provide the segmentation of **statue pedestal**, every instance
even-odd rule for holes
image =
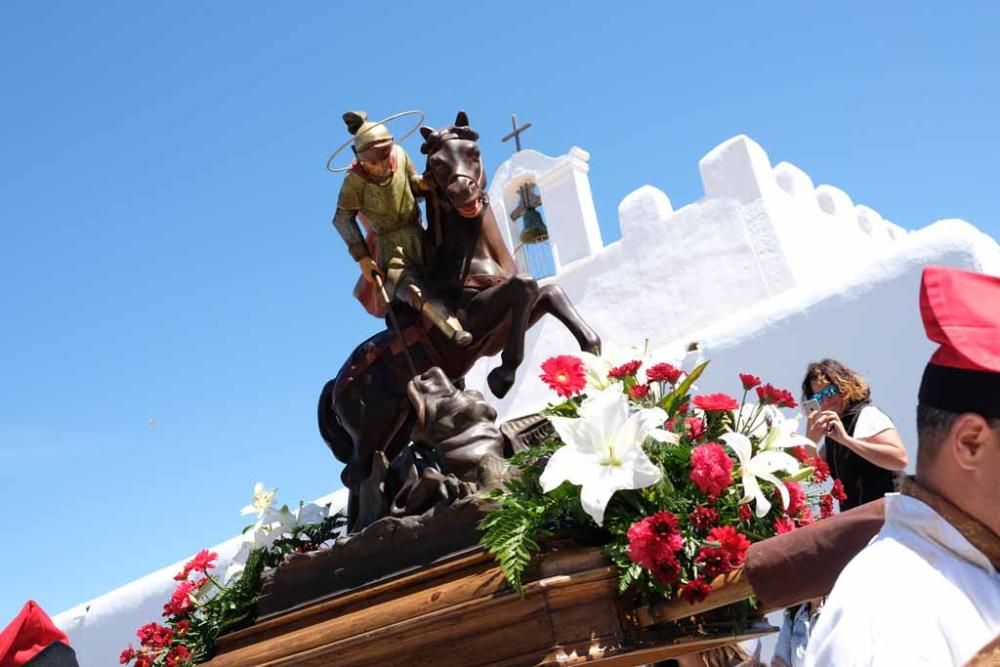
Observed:
[[[254,625],[219,638],[217,656],[208,664],[214,667],[257,665],[281,666],[380,666],[493,667],[577,665],[581,664],[622,667],[650,664],[659,660],[767,634],[771,628],[742,634],[688,634],[660,614],[654,618],[617,594],[617,574],[598,549],[571,545],[553,547],[526,579],[523,597],[512,591],[490,555],[477,549],[439,559],[415,572],[399,574],[259,617]]]

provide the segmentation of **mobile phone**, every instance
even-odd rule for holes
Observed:
[[[803,404],[803,413],[807,416],[822,409],[818,401],[814,399],[808,399]]]

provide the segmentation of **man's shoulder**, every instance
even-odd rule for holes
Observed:
[[[915,624],[938,617],[938,612],[950,605],[966,606],[969,591],[961,589],[949,567],[954,559],[943,553],[935,545],[907,532],[884,527],[874,540],[853,558],[840,574],[827,602],[834,607],[841,605],[851,607],[851,614],[858,620],[865,618],[877,619],[888,614]]]

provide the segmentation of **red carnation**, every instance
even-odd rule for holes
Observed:
[[[820,516],[824,519],[834,515],[834,499],[832,495],[828,494],[824,494],[820,500]]]
[[[787,482],[785,485],[788,491],[789,499],[788,505],[785,509],[786,514],[793,517],[798,516],[801,511],[806,506],[806,494],[798,482]]]
[[[683,539],[679,532],[678,519],[671,513],[664,510],[632,524],[627,532],[629,559],[654,572],[658,566],[674,558],[673,554],[683,548]]]
[[[152,667],[154,658],[149,655],[144,653],[136,654],[136,661],[134,667]]]
[[[710,530],[719,520],[719,514],[714,508],[697,505],[693,511],[688,515],[689,522],[699,530],[704,531]]]
[[[164,605],[163,615],[166,617],[179,616],[185,615],[192,607],[191,594],[200,586],[203,581],[197,583],[190,581],[183,581],[177,588],[172,595],[168,603]]]
[[[189,649],[184,644],[176,645],[167,656],[165,662],[166,667],[179,667],[191,659],[192,655]]]
[[[808,464],[813,456],[802,446],[795,446],[788,449],[788,450],[801,464]]]
[[[744,522],[749,522],[752,518],[753,514],[748,504],[740,504],[738,508],[739,519]]]
[[[651,572],[656,579],[663,585],[668,586],[674,584],[678,579],[683,568],[675,555],[671,553],[656,563]]]
[[[774,520],[774,526],[775,530],[778,535],[784,534],[795,530],[795,525],[792,520],[785,516],[782,516]]]
[[[677,407],[677,413],[683,415],[688,414],[690,407],[690,403],[686,402]]]
[[[164,648],[172,642],[173,638],[173,631],[168,627],[153,622],[145,625],[139,628],[136,633],[142,646],[155,649]]]
[[[694,440],[700,439],[705,433],[704,424],[704,420],[697,417],[688,417],[684,419],[684,425],[690,438]]]
[[[609,378],[616,379],[622,379],[635,375],[641,366],[641,361],[634,360],[611,369],[608,374]]]
[[[749,373],[740,373],[739,376],[744,390],[748,391],[760,385],[762,380],[758,377]]]
[[[700,445],[693,449],[691,455],[692,469],[690,473],[690,478],[701,491],[710,498],[717,498],[732,482],[732,475],[733,461],[726,453],[722,446],[714,442]]]
[[[648,369],[646,374],[649,381],[654,381],[665,382],[671,384],[676,384],[683,374],[683,371],[668,363],[659,363],[652,366]]]
[[[798,404],[792,394],[786,390],[777,388],[769,383],[756,387],[759,401],[763,404],[775,404],[780,407],[791,408],[795,408]]]
[[[583,361],[577,357],[569,355],[559,355],[547,359],[541,366],[543,372],[540,377],[544,382],[560,396],[568,398],[582,391],[586,385],[585,371]]]
[[[130,645],[121,652],[119,659],[119,663],[123,665],[127,664],[135,657],[136,653],[135,649]]]
[[[716,411],[718,412],[735,410],[739,408],[739,403],[733,398],[723,393],[712,394],[696,396],[693,400],[693,404],[704,411],[709,412]]]
[[[809,464],[814,468],[813,477],[817,483],[821,483],[830,477],[830,468],[824,459],[818,456],[813,456]]]
[[[847,500],[847,495],[842,482],[838,479],[834,479],[833,486],[831,492],[832,494],[838,501],[843,502]]]
[[[678,593],[679,597],[692,605],[700,602],[707,598],[712,591],[710,584],[701,578],[697,578],[680,586]]]
[[[202,549],[184,566],[183,570],[174,577],[175,580],[185,580],[192,571],[202,573],[206,573],[208,569],[215,568],[213,561],[219,557],[217,553]]]
[[[702,570],[709,579],[727,573],[740,566],[745,562],[746,552],[750,545],[750,541],[741,533],[731,526],[723,526],[714,528],[709,532],[708,541],[718,543],[719,546],[702,546],[694,562],[702,564]]]
[[[650,389],[649,385],[643,384],[639,384],[630,388],[628,392],[629,397],[635,400],[640,400],[648,396]]]

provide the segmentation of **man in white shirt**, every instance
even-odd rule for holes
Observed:
[[[919,444],[916,477],[904,481],[900,493],[886,495],[886,520],[881,532],[844,568],[820,616],[808,648],[806,663],[818,667],[963,665],[1000,632],[1000,278],[930,266],[924,272],[921,288],[921,312],[928,337],[941,345],[928,364],[920,388],[917,422]]]

